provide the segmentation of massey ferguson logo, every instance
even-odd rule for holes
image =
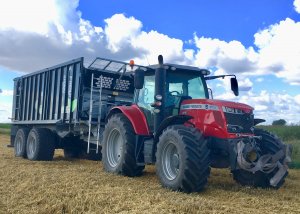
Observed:
[[[181,110],[186,110],[190,109],[188,110],[197,109],[208,110],[219,111],[219,107],[215,105],[203,104],[186,104],[181,106]]]

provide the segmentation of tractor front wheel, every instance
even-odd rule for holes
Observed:
[[[175,125],[169,127],[164,131],[159,139],[156,156],[157,159],[156,164],[156,171],[162,186],[177,191],[181,191],[189,193],[192,192],[198,192],[204,189],[208,179],[210,172],[209,150],[207,146],[207,141],[199,131],[194,128],[181,125]]]

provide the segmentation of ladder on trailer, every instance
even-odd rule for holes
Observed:
[[[89,154],[90,150],[91,137],[92,121],[93,102],[93,92],[95,92],[99,91],[99,104],[98,113],[97,128],[96,147],[96,154],[98,154],[100,141],[99,143],[100,137],[101,120],[102,104],[102,92],[103,82],[103,78],[102,74],[99,78],[95,78],[94,75],[94,73],[92,73],[91,82],[90,101],[89,120],[88,126],[89,125],[88,137],[87,154]],[[97,86],[94,86],[94,80],[98,80],[100,83],[99,89]]]

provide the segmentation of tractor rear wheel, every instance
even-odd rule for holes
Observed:
[[[27,128],[20,128],[17,132],[15,137],[14,144],[14,148],[15,156],[17,157],[21,157],[26,158],[26,143],[29,131],[29,129]]]
[[[28,159],[31,160],[36,160],[49,161],[53,159],[55,147],[53,134],[50,130],[43,128],[33,128],[29,133],[27,140],[26,150]]]
[[[192,192],[198,192],[204,189],[205,186],[210,173],[210,160],[209,156],[210,152],[207,146],[207,141],[199,131],[194,128],[181,125],[174,125],[165,129],[159,139],[156,156],[157,159],[156,164],[156,171],[162,186],[177,191],[181,191],[189,193]]]
[[[144,168],[144,166],[138,166],[136,162],[135,152],[136,146],[135,134],[132,126],[130,122],[123,114],[119,113],[114,115],[109,118],[104,131],[103,136],[103,141],[102,154],[104,167],[105,171],[132,177],[141,175]]]
[[[270,179],[278,172],[279,168],[277,166],[273,171],[266,173],[259,171],[258,171],[254,173],[241,169],[236,170],[232,171],[234,180],[242,185],[247,186],[251,186],[265,188],[279,188],[284,184],[285,180],[285,177],[289,174],[286,172],[285,174],[277,184],[276,186],[272,186],[270,183]],[[256,140],[258,146],[261,151],[261,155],[270,154],[274,155],[276,153],[281,150],[285,148],[284,144],[281,141],[277,136],[272,134],[265,130],[256,128],[254,132],[255,136],[262,136],[261,140]],[[279,160],[282,165],[285,165],[284,161],[285,157],[284,157]]]

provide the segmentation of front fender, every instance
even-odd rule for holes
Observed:
[[[159,136],[160,136],[164,129],[171,125],[174,125],[183,124],[194,117],[187,115],[177,115],[175,116],[171,116],[164,119],[156,132],[154,137],[154,141],[158,141]]]

